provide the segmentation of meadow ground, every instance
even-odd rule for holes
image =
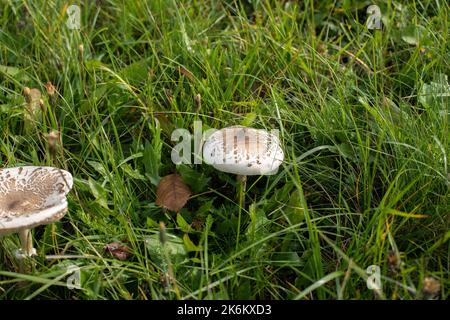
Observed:
[[[33,269],[22,275],[12,252],[20,245],[16,234],[0,238],[0,299],[350,299],[395,299],[448,298],[449,270],[449,99],[449,2],[442,0],[406,1],[373,1],[380,7],[382,28],[369,30],[366,26],[370,1],[293,1],[171,0],[25,1],[0,1],[0,166],[49,165],[66,169],[74,175],[75,185],[69,196],[69,213],[57,223],[33,229],[36,252]],[[239,185],[234,175],[221,173],[207,164],[175,165],[171,160],[171,134],[176,127],[193,131],[194,121],[201,121],[203,129],[240,125],[279,130],[286,159],[276,175],[249,177],[243,206],[239,200]],[[156,206],[156,188],[161,177],[177,172],[193,192],[187,204],[178,214]],[[380,267],[382,290],[368,290],[366,269],[372,265]],[[68,28],[66,9],[72,3],[80,7],[80,30]],[[69,290],[66,284],[69,266],[79,268],[81,288]],[[32,102],[24,96],[24,87],[39,89],[42,101]],[[158,235],[160,220],[166,224],[167,242],[162,247]],[[53,141],[48,136],[60,132]],[[123,246],[115,251],[111,244]]]

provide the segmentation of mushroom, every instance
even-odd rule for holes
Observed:
[[[37,226],[51,223],[60,219],[64,216],[67,211],[68,206],[66,196],[74,184],[72,176],[69,172],[57,168],[49,167],[23,166],[25,167],[20,167],[0,169],[0,236],[12,233],[19,233],[21,244],[21,248],[16,255],[17,258],[21,259],[37,254],[33,246],[30,229]]]
[[[240,205],[239,209],[238,222],[237,245],[239,241],[241,214],[241,210],[244,205],[244,196],[246,185],[246,177],[250,175],[273,175],[277,172],[284,159],[284,154],[281,148],[278,136],[265,130],[239,126],[231,126],[217,131],[208,137],[203,146],[203,158],[206,163],[210,164],[219,171],[236,174],[240,185],[239,201]]]
[[[239,176],[258,175],[272,175],[276,173],[284,158],[284,154],[281,148],[278,136],[265,130],[245,127],[241,126],[232,126],[217,131],[207,138],[203,146],[203,157],[206,163],[210,164],[219,171],[235,174]]]

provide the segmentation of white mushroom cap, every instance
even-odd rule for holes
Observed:
[[[49,167],[26,166],[22,167],[0,169],[0,235],[17,232],[24,229],[29,229],[39,225],[48,224],[60,219],[65,215],[68,206],[66,196],[74,184],[72,176],[69,172],[60,169]]]
[[[265,130],[245,127],[241,126],[232,126],[215,132],[206,140],[203,146],[203,158],[206,163],[210,164],[218,170],[239,175],[271,175],[276,173],[284,158],[284,154],[281,148],[278,136]]]

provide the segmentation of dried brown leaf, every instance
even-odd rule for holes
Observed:
[[[176,174],[171,174],[162,178],[159,183],[157,189],[157,195],[156,204],[163,207],[175,212],[179,212],[185,205],[187,201],[192,193],[188,186],[184,183],[180,175]]]
[[[131,255],[131,253],[130,248],[123,244],[119,242],[113,242],[111,243],[106,245],[104,249],[112,255],[119,260],[124,261],[128,259]]]

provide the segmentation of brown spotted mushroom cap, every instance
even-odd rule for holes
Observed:
[[[278,136],[265,130],[239,126],[232,126],[217,131],[207,138],[203,146],[203,158],[206,163],[210,164],[218,170],[239,175],[274,175],[284,160],[284,155]]]
[[[48,224],[60,219],[65,215],[68,206],[66,196],[74,184],[72,176],[69,172],[60,169],[49,167],[24,166],[26,167],[21,167],[0,169],[0,235],[17,232],[23,229],[29,229],[39,225]]]

